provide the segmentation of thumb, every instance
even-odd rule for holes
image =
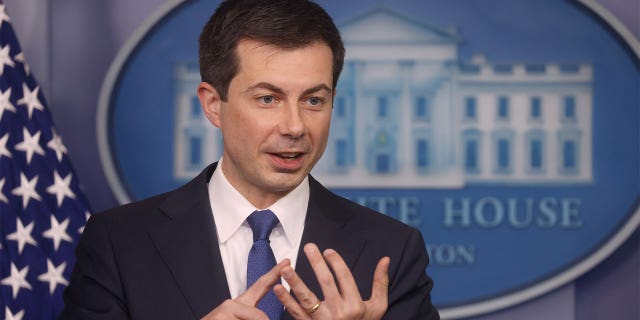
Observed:
[[[268,272],[262,276],[250,287],[243,293],[235,299],[236,301],[246,305],[252,306],[256,306],[260,299],[269,292],[273,286],[277,283],[280,278],[280,270],[286,266],[290,265],[290,259],[285,259],[275,266]]]
[[[369,304],[369,308],[378,312],[380,312],[380,316],[386,311],[388,304],[388,296],[389,280],[388,273],[390,262],[390,257],[383,257],[378,263],[374,272],[372,287],[371,298],[365,303]]]

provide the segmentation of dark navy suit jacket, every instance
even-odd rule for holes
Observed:
[[[207,183],[216,167],[213,163],[193,180],[174,191],[93,215],[86,226],[76,252],[77,259],[70,282],[64,293],[65,308],[59,319],[199,319],[230,297],[220,253],[208,195]],[[374,270],[379,259],[388,255],[391,259],[390,270],[389,307],[384,319],[404,320],[411,319],[439,319],[438,313],[431,303],[430,294],[433,281],[424,273],[429,261],[423,239],[418,231],[397,221],[335,195],[310,177],[310,196],[302,243],[315,242],[320,249],[333,248],[342,256],[352,271],[362,297],[369,299]],[[315,294],[322,300],[322,293],[304,253],[299,252],[295,270]],[[284,319],[292,319],[286,311]]]

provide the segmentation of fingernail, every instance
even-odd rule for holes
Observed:
[[[306,253],[310,253],[313,252],[315,246],[313,244],[309,243],[304,246],[304,250]]]
[[[324,252],[325,255],[330,255],[336,253],[336,251],[332,249],[326,249]]]

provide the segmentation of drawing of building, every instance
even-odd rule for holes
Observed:
[[[458,53],[459,36],[455,30],[418,23],[384,8],[377,8],[351,20],[340,27],[347,53],[334,104],[330,137],[324,155],[313,170],[314,176],[329,187],[364,188],[460,188],[470,183],[521,184],[588,183],[592,181],[592,66],[587,63],[492,63],[479,54],[470,61],[460,61]],[[193,177],[207,164],[218,159],[222,150],[220,133],[205,119],[194,92],[199,80],[198,69],[186,64],[176,66],[175,178],[182,179]]]
[[[482,56],[476,56],[471,63],[460,67],[457,78],[458,88],[457,101],[462,142],[463,165],[466,175],[466,181],[524,183],[540,182],[549,183],[584,183],[592,181],[592,137],[592,66],[584,64],[490,64]]]

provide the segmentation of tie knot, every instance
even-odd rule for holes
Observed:
[[[260,240],[268,240],[270,234],[273,229],[277,225],[279,221],[275,214],[270,210],[264,210],[260,211],[254,211],[247,219],[247,221],[252,230],[253,234],[253,238],[254,242]]]

